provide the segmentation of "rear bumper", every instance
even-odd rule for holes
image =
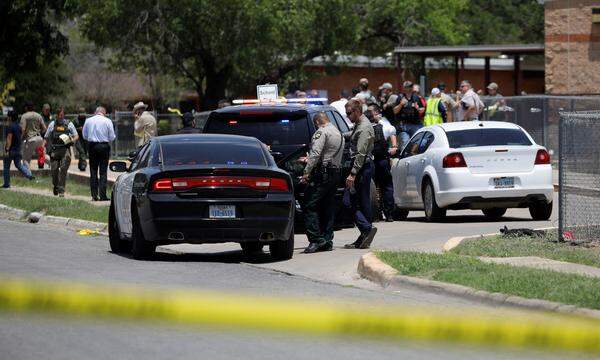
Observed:
[[[468,169],[448,169],[438,177],[439,185],[436,195],[437,205],[443,208],[477,209],[493,207],[525,207],[533,201],[545,201],[549,204],[553,199],[554,188],[552,182],[552,170],[550,165],[536,166],[531,172],[487,174],[471,174]],[[514,177],[514,188],[495,188],[493,178],[497,177]]]
[[[294,208],[294,200],[292,194],[269,194],[265,198],[251,199],[219,199],[215,200],[199,199],[182,199],[173,194],[152,194],[145,205],[152,215],[141,221],[144,234],[147,240],[165,244],[188,243],[212,243],[287,240],[293,230]],[[209,205],[234,205],[236,209],[236,218],[228,219],[210,219],[209,214]]]

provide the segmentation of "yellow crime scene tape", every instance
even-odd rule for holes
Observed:
[[[478,314],[452,314],[418,308],[383,308],[374,310],[342,305],[326,305],[291,299],[279,299],[187,291],[146,290],[128,287],[89,285],[12,278],[0,275],[0,311],[15,313],[37,313],[80,317],[156,321],[171,324],[198,325],[230,330],[259,330],[300,333],[311,335],[356,336],[362,338],[396,340],[440,341],[481,345],[490,345],[522,348],[531,347],[546,350],[571,350],[600,353],[600,321],[581,318],[561,316],[544,318],[494,317]]]

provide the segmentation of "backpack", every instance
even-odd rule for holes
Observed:
[[[372,153],[376,160],[384,159],[389,158],[389,154],[388,149],[389,147],[383,131],[383,124],[374,124],[373,127],[375,135],[373,151]]]

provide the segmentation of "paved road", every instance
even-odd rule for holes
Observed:
[[[224,251],[215,247],[205,254],[182,254],[160,253],[154,261],[137,261],[110,253],[106,237],[80,237],[69,231],[51,227],[0,220],[0,273],[30,277],[80,281],[90,283],[112,283],[141,285],[154,288],[185,288],[288,297],[309,297],[326,303],[339,302],[356,303],[368,307],[378,307],[382,305],[422,305],[459,311],[480,310],[500,316],[510,313],[526,316],[538,316],[525,311],[487,305],[415,289],[403,288],[387,291],[363,288],[362,283],[349,287],[287,274],[259,267],[268,265],[269,258],[267,253],[245,258],[238,250]],[[2,314],[0,318],[0,346],[2,358],[19,359],[108,358],[200,358],[220,359],[237,358],[278,359],[284,357],[293,359],[336,358],[360,359],[417,358],[477,359],[482,358],[506,359],[513,358],[559,358],[570,355],[514,352],[424,344],[394,344],[338,338],[317,339],[306,337],[245,333],[227,333],[209,329],[170,328],[165,326],[81,321]],[[343,251],[337,250],[330,254],[331,258]]]

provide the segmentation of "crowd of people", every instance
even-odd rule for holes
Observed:
[[[317,115],[314,120],[317,130],[314,134],[308,156],[300,160],[307,163],[301,181],[307,185],[303,209],[309,244],[304,253],[332,250],[334,215],[333,208],[336,182],[341,174],[341,156],[338,150],[344,146],[344,138],[350,142],[352,169],[346,180],[346,191],[344,197],[344,205],[351,209],[359,235],[356,241],[345,245],[346,248],[369,248],[378,229],[373,225],[373,219],[370,183],[374,181],[380,193],[380,206],[382,218],[387,222],[394,222],[394,209],[393,186],[391,171],[391,159],[400,155],[400,150],[420,128],[446,122],[478,120],[484,108],[484,104],[468,80],[463,80],[456,94],[447,94],[445,84],[441,82],[431,90],[430,96],[426,99],[421,95],[420,86],[409,81],[404,81],[402,92],[395,92],[391,83],[382,83],[376,95],[370,91],[368,79],[362,77],[351,95],[346,91],[342,91],[340,99],[331,103],[339,113],[344,115],[352,131],[342,136],[335,136],[339,131],[331,124],[324,113]],[[497,84],[491,82],[487,87],[490,94],[496,96],[497,104],[502,101]]]

